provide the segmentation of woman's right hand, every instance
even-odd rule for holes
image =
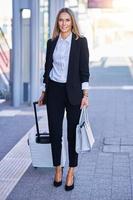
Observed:
[[[46,96],[46,92],[42,92],[42,93],[38,101],[38,105],[41,106],[46,104],[45,100]]]

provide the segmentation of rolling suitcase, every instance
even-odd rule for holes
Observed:
[[[37,102],[33,102],[34,111],[35,117],[36,131],[38,132],[32,131],[29,135],[28,140],[28,144],[30,148],[30,150],[32,162],[33,167],[53,167],[52,157],[51,146],[49,133],[46,132],[40,133],[39,128],[37,113],[37,110],[36,105],[39,103]],[[64,140],[64,136],[62,139],[62,146],[61,163],[62,167],[66,166],[65,165],[66,157],[65,145]]]

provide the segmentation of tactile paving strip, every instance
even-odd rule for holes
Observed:
[[[28,136],[32,131],[36,131],[35,128],[35,126],[33,126],[26,134],[11,150],[0,162],[0,200],[5,200],[18,182],[23,175],[31,164],[31,159],[29,147],[27,143]],[[43,118],[38,122],[42,125],[44,124],[44,120]]]

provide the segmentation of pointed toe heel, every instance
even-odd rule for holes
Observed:
[[[66,191],[70,191],[74,189],[74,182],[73,184],[69,186],[65,185],[65,189]]]
[[[73,179],[73,184],[69,186],[66,184],[65,185],[65,189],[66,191],[70,191],[74,189],[74,177]]]
[[[54,178],[53,185],[56,187],[58,187],[62,185],[62,180],[60,181],[56,181]],[[63,176],[63,166],[61,169],[62,174]]]
[[[56,187],[58,187],[62,185],[62,180],[58,182],[54,180],[53,185]]]

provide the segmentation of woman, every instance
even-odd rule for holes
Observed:
[[[39,105],[43,105],[46,98],[47,111],[48,115],[48,121],[51,141],[53,164],[55,167],[55,175],[53,184],[56,188],[62,184],[61,152],[62,128],[64,114],[64,110],[66,110],[67,116],[67,131],[68,147],[69,163],[69,167],[66,179],[65,190],[68,191],[74,189],[74,169],[78,164],[78,155],[75,151],[76,124],[78,124],[81,110],[84,106],[88,106],[88,92],[89,70],[89,54],[86,37],[81,37],[73,12],[68,8],[64,8],[59,11],[57,16],[53,33],[52,39],[49,39],[47,43],[47,49],[45,67],[44,79],[45,89],[42,93],[39,99]]]

